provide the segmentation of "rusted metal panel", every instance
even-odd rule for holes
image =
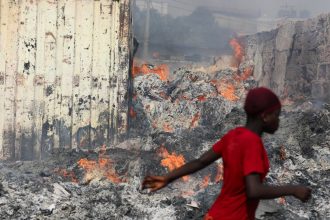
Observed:
[[[0,92],[6,95],[0,97],[0,159],[38,159],[57,148],[72,148],[79,147],[90,148],[116,141],[125,134],[127,127],[127,83],[129,75],[131,31],[131,25],[130,4],[129,0],[114,1],[110,0],[95,1],[91,0],[13,0],[7,1],[1,0],[0,29]]]

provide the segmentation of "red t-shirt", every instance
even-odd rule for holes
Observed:
[[[261,181],[263,181],[269,169],[269,163],[267,154],[265,150],[261,139],[258,135],[243,127],[239,127],[230,131],[219,141],[213,145],[214,152],[222,156],[224,168],[224,179],[222,188],[220,194],[210,209],[207,215],[215,220],[250,220],[255,219],[255,214],[259,201],[258,199],[248,200],[246,194],[245,180],[244,177],[252,173],[259,173],[261,177]]]

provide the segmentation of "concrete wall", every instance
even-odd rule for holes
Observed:
[[[129,77],[131,34],[130,0],[1,0],[0,23],[0,150],[0,159],[38,159],[51,154],[52,151],[61,148],[91,148],[116,141],[127,132],[127,89]]]
[[[279,94],[286,96],[292,99],[303,99],[306,97],[316,100],[326,102],[330,101],[330,14],[325,14],[318,17],[304,21],[294,22],[289,22],[272,31],[260,33],[246,37],[246,62],[252,62],[255,66],[254,71],[254,75],[259,83],[259,85],[267,86],[273,89]]]

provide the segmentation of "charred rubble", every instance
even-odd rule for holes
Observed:
[[[155,74],[142,75],[135,78],[135,96],[131,116],[135,123],[131,130],[131,137],[126,141],[113,146],[91,150],[66,150],[55,152],[49,160],[41,161],[28,161],[2,162],[0,166],[1,177],[0,200],[0,215],[2,219],[200,219],[217,196],[221,188],[221,161],[185,179],[177,181],[167,188],[152,194],[140,190],[140,180],[148,173],[163,173],[179,164],[197,157],[206,150],[229,129],[244,124],[244,113],[241,109],[243,91],[256,83],[251,75],[243,81],[232,80],[238,73],[230,69],[209,73],[195,72],[182,68],[176,72],[175,81],[163,81]],[[268,184],[300,183],[309,185],[313,190],[313,199],[304,205],[290,197],[263,202],[258,212],[258,219],[326,219],[329,215],[329,162],[330,158],[329,141],[330,105],[315,106],[312,102],[307,102],[285,106],[281,120],[281,127],[276,135],[263,137],[271,162],[272,167],[267,179]],[[215,79],[219,80],[222,84],[231,82],[234,90],[219,92]]]
[[[244,123],[245,116],[241,106],[247,90],[261,84],[254,75],[256,66],[252,60],[246,60],[238,66],[229,66],[213,71],[199,71],[186,67],[180,68],[167,79],[154,73],[135,75],[132,105],[129,112],[132,121],[128,140],[109,146],[100,146],[92,150],[76,149],[72,150],[62,149],[54,152],[49,159],[41,161],[0,161],[0,219],[179,219],[201,219],[220,191],[222,180],[222,162],[218,161],[202,171],[177,181],[156,193],[149,193],[140,189],[141,179],[148,174],[162,174],[181,165],[190,160],[199,156],[208,149],[229,130]],[[313,191],[312,199],[304,204],[291,197],[262,201],[258,210],[257,219],[330,219],[329,195],[330,157],[330,105],[325,102],[318,102],[310,96],[296,98],[291,86],[289,97],[280,93],[284,105],[281,117],[280,130],[274,135],[265,135],[263,139],[271,162],[271,170],[266,180],[268,184],[305,184],[311,187]]]

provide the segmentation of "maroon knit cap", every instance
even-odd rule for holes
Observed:
[[[276,94],[274,94],[271,90],[264,87],[259,87],[249,90],[248,94],[247,94],[244,106],[244,109],[247,115],[255,116],[262,113],[269,113],[277,109],[281,109],[281,104],[279,99]]]

